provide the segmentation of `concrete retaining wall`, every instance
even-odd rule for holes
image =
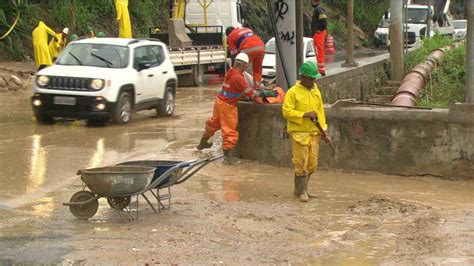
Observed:
[[[457,105],[447,110],[425,110],[396,108],[364,107],[326,108],[327,118],[330,126],[329,132],[338,150],[337,156],[333,156],[327,145],[322,142],[320,153],[320,168],[334,168],[352,171],[374,171],[387,174],[410,175],[430,175],[439,176],[451,179],[468,178],[474,178],[474,105]],[[258,105],[250,103],[239,103],[239,127],[240,137],[236,155],[243,158],[274,165],[291,166],[291,150],[289,137],[286,132],[286,120],[282,119],[281,105]]]
[[[381,55],[358,61],[359,67],[350,69],[342,68],[333,69],[328,71],[328,76],[319,78],[317,82],[320,89],[322,90],[325,103],[332,103],[340,99],[346,99],[353,98],[362,101],[367,101],[368,96],[375,93],[376,88],[380,88],[385,84],[388,79],[389,68],[388,61],[389,55]]]

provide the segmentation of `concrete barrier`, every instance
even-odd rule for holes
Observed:
[[[450,109],[426,110],[397,108],[393,107],[360,107],[326,108],[327,118],[330,126],[329,132],[338,150],[337,157],[331,155],[329,147],[322,142],[319,162],[321,168],[332,168],[353,171],[373,171],[387,174],[406,175],[429,175],[438,176],[450,179],[465,179],[474,178],[474,109],[474,105],[454,105]],[[286,131],[286,120],[282,118],[281,105],[257,105],[250,103],[239,103],[239,126],[240,138],[236,151],[236,155],[245,159],[255,160],[267,164],[291,167],[291,149],[289,137]]]
[[[342,68],[330,69],[328,72],[328,76],[318,78],[317,83],[322,92],[325,103],[332,103],[338,100],[351,98],[366,102],[370,94],[376,94],[376,89],[381,87],[387,82],[389,73],[389,55],[379,55],[368,59],[358,60],[359,67],[353,68]]]

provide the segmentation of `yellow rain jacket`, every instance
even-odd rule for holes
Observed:
[[[283,115],[288,121],[287,130],[297,142],[303,145],[309,145],[311,135],[319,135],[320,133],[315,124],[315,123],[308,118],[303,118],[304,113],[313,111],[317,114],[319,123],[325,131],[327,127],[322,97],[321,94],[316,84],[315,83],[311,91],[306,88],[298,81],[295,85],[287,91],[284,102],[282,107]]]
[[[41,65],[52,65],[52,60],[49,49],[48,44],[48,35],[54,36],[57,34],[53,30],[48,27],[44,22],[40,21],[37,27],[33,30],[32,35],[35,60],[37,68]]]
[[[117,20],[119,24],[119,37],[122,38],[132,38],[132,34],[131,25],[128,8],[128,0],[117,0],[115,1],[117,16]]]
[[[58,56],[61,52],[65,45],[65,43],[63,39],[62,33],[58,33],[56,34],[57,40],[53,38],[50,42],[49,45],[49,49],[52,60],[53,59]]]

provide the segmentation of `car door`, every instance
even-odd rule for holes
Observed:
[[[313,60],[315,60],[317,64],[317,61],[316,54],[314,49],[313,42],[312,40],[306,40],[305,43],[305,62],[312,59]]]
[[[136,103],[144,102],[148,99],[149,91],[151,91],[153,87],[153,81],[154,75],[153,71],[151,67],[151,61],[148,54],[148,50],[147,46],[141,46],[134,49],[134,55],[133,66],[136,72],[137,77],[135,85],[136,95]]]
[[[152,76],[152,83],[149,90],[147,92],[147,98],[155,100],[158,99],[162,99],[164,95],[168,72],[168,66],[162,63],[165,61],[166,55],[162,46],[157,44],[155,45],[148,45],[147,48],[149,57],[151,63],[150,72]]]

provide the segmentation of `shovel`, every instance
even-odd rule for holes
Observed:
[[[334,155],[337,155],[337,152],[335,147],[330,138],[329,139],[327,133],[323,130],[318,120],[316,119],[313,120],[313,121],[320,132],[323,138],[328,145],[330,145],[330,146],[332,150]]]

